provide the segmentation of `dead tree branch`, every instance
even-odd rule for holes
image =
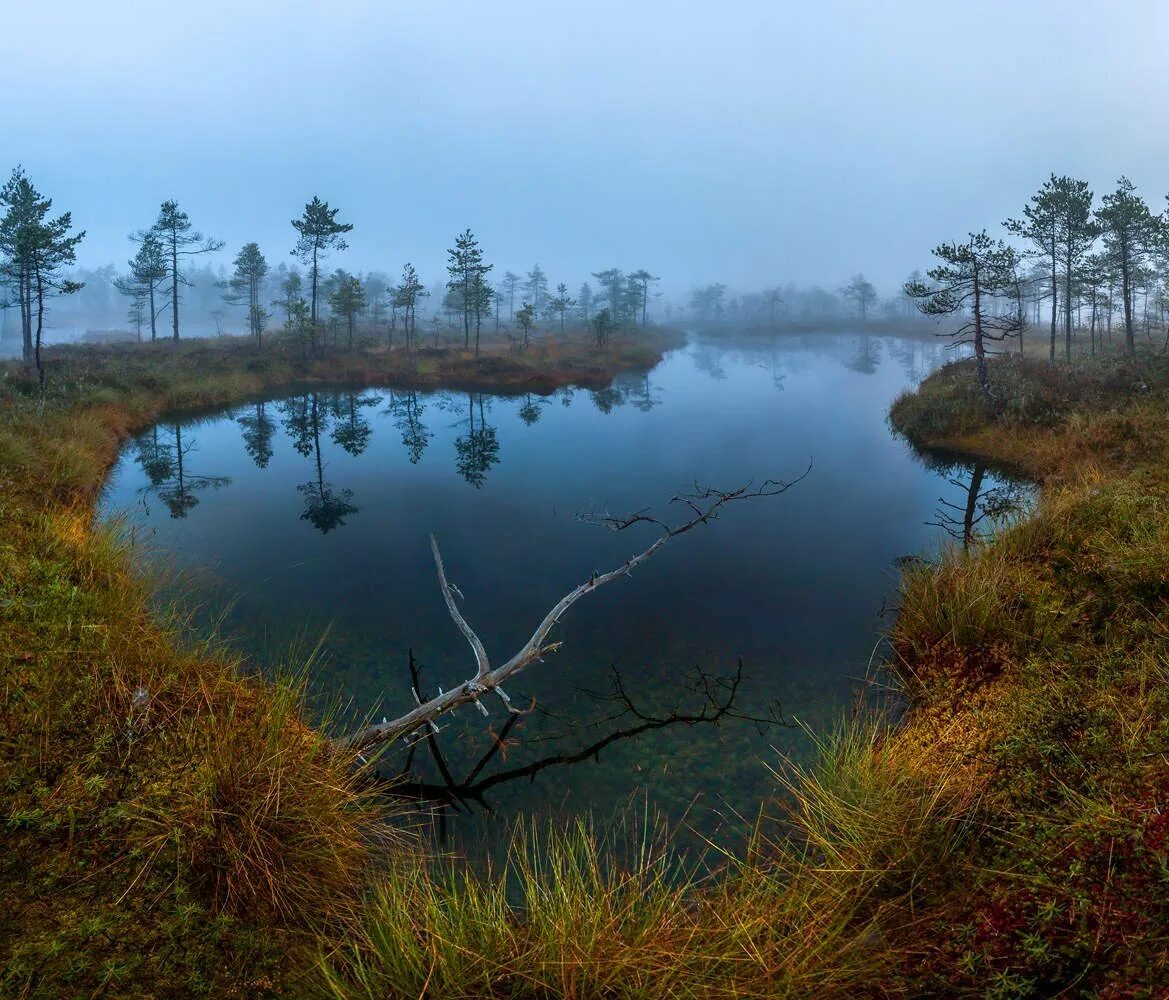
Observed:
[[[477,665],[475,676],[428,700],[419,702],[413,710],[397,718],[370,725],[338,741],[343,747],[360,753],[418,732],[433,731],[437,717],[473,701],[484,714],[489,714],[479,699],[486,693],[496,694],[509,712],[517,711],[502,686],[513,675],[559,649],[561,643],[548,641],[549,635],[562,617],[578,600],[604,585],[631,574],[634,569],[649,559],[671,540],[715,519],[725,506],[741,500],[779,495],[798,483],[810,473],[812,466],[810,461],[805,471],[791,481],[768,480],[756,488],[749,484],[730,492],[696,485],[693,493],[674,497],[671,502],[685,507],[692,516],[676,526],[642,512],[623,518],[606,516],[586,519],[618,531],[626,530],[636,524],[649,523],[660,529],[661,533],[652,544],[614,569],[604,573],[597,573],[562,597],[546,615],[524,646],[501,666],[492,669],[484,646],[455,604],[456,588],[447,581],[437,541],[431,535],[431,544],[440,585],[452,619],[471,645]]]
[[[461,780],[454,780],[441,755],[436,737],[427,740],[438,763],[442,782],[428,782],[411,776],[409,763],[396,778],[388,779],[387,790],[397,797],[432,802],[456,811],[473,804],[489,812],[493,810],[485,795],[490,789],[526,778],[532,780],[545,769],[599,760],[601,752],[613,744],[635,738],[647,732],[674,726],[719,725],[725,721],[746,721],[762,727],[795,725],[785,719],[781,708],[773,703],[770,715],[758,716],[742,713],[735,705],[743,678],[743,664],[739,659],[735,673],[717,677],[697,668],[693,692],[701,695],[701,706],[687,710],[677,706],[662,714],[653,713],[639,706],[628,693],[622,675],[615,665],[611,669],[611,692],[591,694],[596,700],[616,704],[617,711],[589,725],[594,728],[628,719],[630,724],[611,730],[584,746],[577,749],[548,754],[524,764],[502,769],[480,778],[486,767],[499,755],[520,715],[510,715],[499,733],[494,735],[491,744]]]

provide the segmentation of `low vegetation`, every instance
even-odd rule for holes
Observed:
[[[947,366],[893,406],[891,420],[912,441],[1005,464],[1038,480],[1042,490],[1036,511],[986,545],[917,565],[906,574],[900,614],[892,638],[899,671],[915,701],[910,723],[897,741],[923,740],[941,760],[965,766],[981,787],[979,825],[966,850],[970,873],[961,888],[931,900],[918,925],[895,936],[910,956],[902,972],[918,990],[1010,996],[1051,995],[1061,989],[1106,996],[1155,995],[1167,973],[1165,890],[1169,871],[1165,833],[1169,767],[1169,630],[1169,524],[1167,520],[1169,365],[1161,354],[1123,360],[1103,359],[1065,370],[1013,357],[992,366],[997,393],[990,410],[980,402],[970,363]]]
[[[45,412],[38,416],[36,380],[5,370],[0,437],[0,599],[5,847],[0,866],[6,909],[0,920],[0,988],[16,995],[675,997],[915,995],[1038,996],[1068,988],[1105,996],[1151,995],[1164,980],[1169,891],[1169,675],[1167,469],[1169,366],[1159,357],[1101,361],[1065,371],[1018,359],[991,361],[996,408],[988,408],[970,362],[948,366],[894,405],[892,423],[916,444],[979,456],[1026,473],[1043,487],[1035,512],[989,541],[907,569],[891,664],[911,702],[904,720],[865,712],[821,738],[812,764],[776,763],[776,800],[764,805],[747,851],[683,862],[651,823],[620,850],[582,823],[571,829],[519,829],[502,870],[482,873],[423,856],[346,759],[307,725],[299,683],[255,681],[225,649],[183,645],[178,618],[160,623],[120,547],[93,523],[93,499],[122,439],[168,408],[223,404],[289,381],[486,380],[495,388],[537,379],[586,380],[661,348],[616,341],[606,355],[568,345],[466,359],[461,352],[420,356],[409,367],[373,348],[306,364],[278,346],[195,343],[50,355]]]

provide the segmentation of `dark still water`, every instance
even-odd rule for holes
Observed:
[[[653,540],[650,527],[618,533],[581,521],[578,514],[625,514],[648,508],[664,517],[686,519],[666,501],[697,482],[727,489],[769,478],[793,479],[814,463],[808,478],[781,496],[738,503],[716,521],[674,541],[634,574],[586,597],[565,616],[555,636],[564,648],[511,682],[511,698],[536,707],[496,743],[507,718],[494,698],[489,720],[470,707],[451,717],[440,739],[451,776],[461,781],[491,747],[499,749],[477,780],[566,754],[640,721],[613,692],[615,669],[628,700],[647,718],[701,712],[700,672],[714,691],[743,664],[734,711],[764,717],[774,708],[815,728],[839,715],[869,668],[897,582],[896,558],[934,548],[946,534],[934,522],[939,508],[957,517],[967,498],[962,470],[931,471],[889,432],[884,414],[895,395],[949,357],[940,344],[823,334],[735,344],[695,340],[650,372],[603,391],[565,390],[549,398],[327,390],[278,397],[209,417],[165,421],[127,447],[105,491],[101,516],[123,518],[144,563],[179,571],[172,594],[181,593],[253,660],[269,670],[326,637],[311,680],[315,698],[344,703],[350,716],[399,714],[412,705],[408,650],[414,650],[425,696],[474,674],[472,653],[448,616],[436,579],[427,536],[439,539],[449,577],[465,595],[461,608],[497,665],[517,650],[558,597],[593,573],[612,568]],[[606,747],[596,763],[549,767],[534,778],[495,784],[484,796],[499,815],[591,812],[603,819],[640,794],[670,817],[709,831],[721,816],[753,811],[774,785],[765,768],[779,752],[798,753],[803,737],[795,730],[724,717],[719,725],[670,725]],[[427,750],[392,752],[385,769],[409,767],[422,782],[443,782]],[[998,485],[988,473],[982,493]]]

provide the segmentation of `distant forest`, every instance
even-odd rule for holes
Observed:
[[[356,332],[403,336],[406,348],[419,336],[440,339],[460,330],[468,348],[484,333],[505,334],[522,346],[535,333],[587,327],[603,342],[610,331],[629,330],[651,322],[766,327],[824,320],[905,322],[922,315],[973,311],[968,301],[953,309],[937,297],[941,272],[914,270],[895,293],[885,296],[860,272],[837,287],[788,284],[747,291],[719,282],[698,286],[679,302],[658,291],[660,277],[644,269],[603,268],[580,280],[554,281],[538,263],[518,271],[498,271],[469,229],[455,237],[444,273],[420,274],[409,262],[398,272],[376,269],[354,273],[341,266],[353,225],[340,219],[340,210],[314,197],[291,223],[289,244],[267,251],[251,242],[236,250],[200,233],[175,201],[164,202],[154,223],[129,234],[130,255],[123,266],[77,267],[74,252],[86,234],[73,232],[70,213],[52,217],[51,204],[18,167],[0,193],[0,339],[23,342],[30,358],[38,319],[43,341],[129,339],[299,331],[313,340],[352,338]],[[1058,327],[1068,356],[1075,332],[1085,332],[1091,350],[1121,322],[1129,346],[1135,336],[1169,328],[1169,237],[1164,217],[1153,212],[1125,177],[1098,205],[1086,182],[1053,175],[1014,218],[1003,223],[1007,240],[988,238],[987,280],[979,304],[986,315],[1012,318],[998,326],[1014,335],[1041,323],[1048,328],[1053,359]],[[945,262],[974,243],[961,241],[935,251]],[[39,307],[34,300],[37,273],[44,295]]]
[[[903,294],[881,301],[874,286],[859,273],[840,288],[777,286],[758,291],[740,291],[720,282],[697,287],[684,302],[670,301],[657,289],[661,278],[644,269],[601,268],[580,282],[553,281],[538,263],[519,271],[497,271],[469,229],[455,238],[444,274],[422,275],[408,262],[397,275],[381,268],[356,273],[328,263],[348,249],[344,237],[354,226],[339,219],[340,210],[315,197],[291,223],[290,245],[265,251],[255,242],[234,250],[198,231],[176,201],[164,201],[154,223],[129,234],[130,255],[123,266],[77,267],[76,250],[86,232],[75,232],[70,212],[51,217],[52,204],[18,166],[0,193],[0,339],[22,342],[30,360],[38,344],[68,340],[138,340],[249,333],[258,338],[270,331],[309,330],[312,339],[350,337],[358,330],[392,335],[401,329],[409,348],[422,312],[422,336],[462,330],[466,347],[484,332],[505,333],[524,344],[533,332],[589,327],[602,343],[609,331],[628,330],[651,322],[759,325],[828,318],[903,318],[917,314]]]

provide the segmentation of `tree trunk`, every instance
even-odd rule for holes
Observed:
[[[973,276],[973,303],[974,343],[980,392],[988,404],[990,400],[990,390],[982,328],[981,288],[977,265],[975,266]]]
[[[471,310],[470,303],[469,272],[465,271],[463,285],[463,310],[465,341],[464,348],[466,351],[470,346],[470,314]]]
[[[172,254],[172,305],[173,341],[179,341],[179,276],[177,258],[177,234],[172,234],[171,246]]]
[[[1121,272],[1122,296],[1125,325],[1125,334],[1126,352],[1131,357],[1135,356],[1135,337],[1132,311],[1132,293],[1127,255],[1123,255],[1121,261]]]
[[[977,511],[977,503],[986,467],[980,462],[974,466],[963,517],[963,548],[967,551],[974,536],[974,522]]]
[[[1090,356],[1095,359],[1096,353],[1096,346],[1095,337],[1097,321],[1097,293],[1093,291],[1091,302],[1090,327]]]
[[[318,285],[318,248],[314,243],[312,263],[311,309],[311,321],[315,331],[318,318],[317,307]],[[314,350],[315,348],[315,334],[314,336]]]
[[[22,336],[22,350],[24,363],[32,362],[34,352],[32,322],[32,293],[31,274],[23,264],[18,277],[18,296],[20,300]]]
[[[1057,318],[1057,282],[1056,261],[1053,253],[1052,260],[1051,283],[1051,296],[1052,294],[1050,329],[1050,341],[1049,364],[1054,366],[1055,362]]]
[[[35,274],[37,301],[37,316],[34,351],[36,368],[38,376],[39,406],[43,410],[45,399],[45,375],[41,353],[43,324],[44,300],[44,284],[39,264],[35,270]]]
[[[174,427],[174,431],[176,440],[176,447],[175,451],[177,462],[177,479],[179,510],[186,510],[185,497],[185,484],[183,460],[183,449],[181,437],[181,426],[176,423]]]

